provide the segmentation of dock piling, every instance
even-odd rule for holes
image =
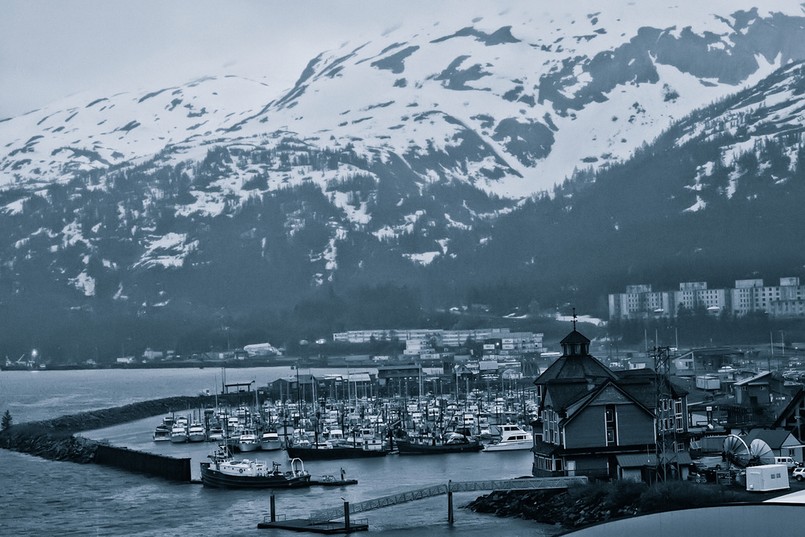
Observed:
[[[452,482],[451,479],[448,483],[447,490],[448,512],[448,524],[452,525],[454,522],[453,498],[453,493],[451,487]]]
[[[344,503],[344,509],[345,527],[345,531],[348,532],[350,531],[350,515],[349,502],[345,500]]]
[[[271,493],[270,498],[270,521],[272,522],[276,522],[276,516],[275,499],[275,495]]]

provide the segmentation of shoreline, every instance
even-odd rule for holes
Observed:
[[[655,513],[703,507],[712,507],[725,505],[758,503],[791,493],[791,489],[769,492],[748,492],[742,489],[716,484],[700,484],[689,481],[667,481],[650,485],[640,482],[619,482],[597,483],[573,487],[563,491],[528,491],[522,490],[496,491],[483,495],[463,506],[477,513],[493,514],[502,518],[519,518],[560,527],[564,530],[573,530],[614,520]]]

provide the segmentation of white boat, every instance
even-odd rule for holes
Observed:
[[[188,441],[187,427],[178,423],[171,428],[170,438],[171,443],[184,443]]]
[[[157,426],[153,434],[153,442],[161,442],[170,441],[171,437],[171,429],[162,425]]]
[[[273,431],[267,431],[262,434],[260,440],[260,449],[264,451],[273,451],[282,449],[282,441],[279,436],[277,432]]]
[[[487,444],[483,450],[488,452],[497,451],[522,450],[532,449],[534,445],[533,437],[532,433],[523,429],[519,425],[509,424],[495,426],[500,432],[501,438],[499,442]]]
[[[195,422],[189,426],[187,431],[188,437],[189,442],[201,442],[206,441],[207,437],[205,428],[201,423]]]
[[[224,439],[224,433],[223,428],[219,425],[211,425],[209,429],[209,434],[208,436],[210,441],[214,441],[219,442]]]
[[[238,439],[237,444],[239,451],[244,452],[249,452],[258,450],[261,446],[259,441],[254,433],[250,432],[243,432]]]

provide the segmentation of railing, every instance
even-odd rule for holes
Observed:
[[[463,492],[483,490],[529,490],[567,488],[573,485],[588,483],[587,477],[552,477],[550,478],[530,478],[503,480],[492,480],[453,482],[446,484],[435,485],[389,495],[373,499],[349,504],[349,513],[358,513],[445,494],[449,492]],[[338,507],[315,511],[310,514],[309,519],[325,521],[344,516],[344,507]]]

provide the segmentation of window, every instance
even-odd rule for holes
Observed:
[[[615,405],[606,405],[605,412],[606,446],[612,446],[617,445],[617,434],[616,411]]]
[[[549,409],[543,412],[543,440],[547,443],[560,444],[559,436],[558,417],[557,413]]]

